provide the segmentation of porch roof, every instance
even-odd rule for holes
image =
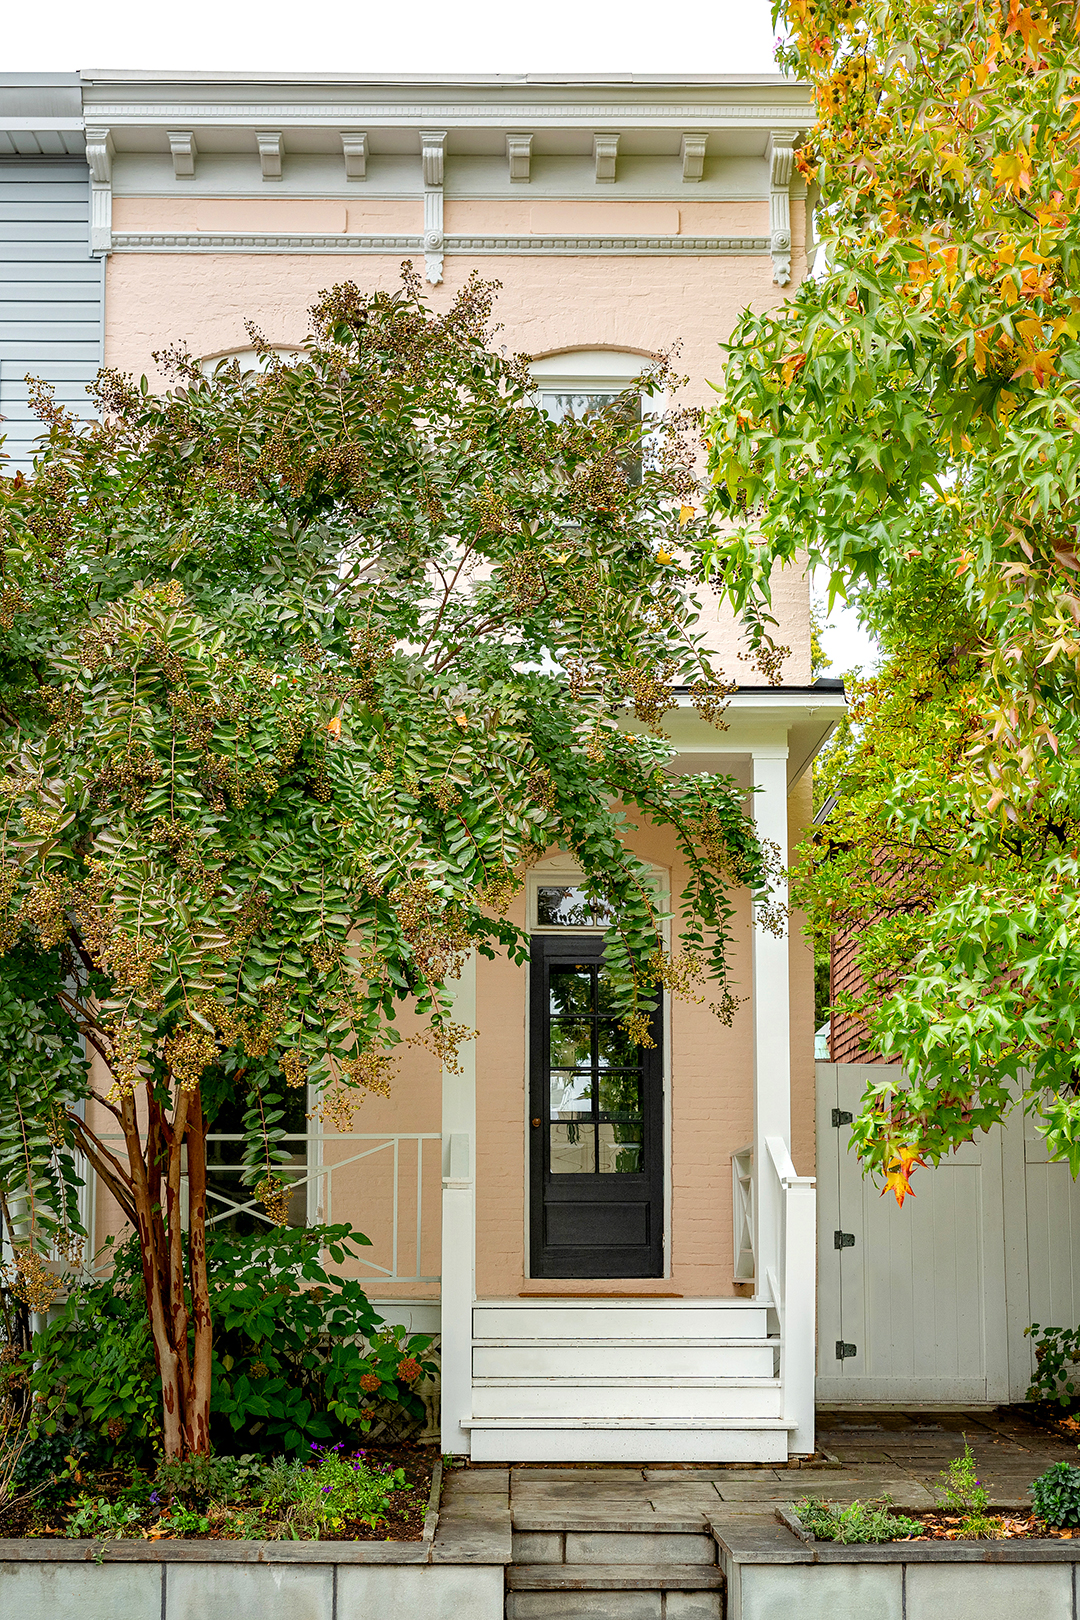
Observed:
[[[682,773],[724,770],[749,781],[748,767],[752,755],[773,755],[786,751],[789,791],[802,776],[847,709],[843,680],[823,677],[809,686],[740,686],[730,697],[723,719],[723,729],[700,718],[688,689],[676,688],[676,706],[668,711],[663,721],[664,734],[678,747],[679,755],[672,768]],[[643,729],[629,720],[630,729]]]

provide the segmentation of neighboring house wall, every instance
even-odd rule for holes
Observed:
[[[834,934],[830,940],[830,1003],[834,1004],[839,996],[861,994],[864,987],[857,961],[860,938],[859,930],[850,929]],[[848,1013],[835,1010],[835,1005],[830,1013],[829,1034],[829,1057],[832,1062],[842,1064],[878,1063],[883,1060],[866,1046],[866,1030],[863,1021]]]
[[[102,363],[105,262],[91,255],[89,241],[89,171],[82,154],[81,99],[78,75],[0,75],[0,416],[0,434],[7,434],[4,450],[15,466],[28,469],[42,425],[28,409],[27,374],[54,385],[57,401],[83,418],[92,414],[86,388]]]

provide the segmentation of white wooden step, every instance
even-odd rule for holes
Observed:
[[[473,1381],[473,1415],[477,1418],[490,1417],[499,1419],[575,1417],[584,1420],[658,1418],[753,1421],[781,1417],[784,1397],[779,1380],[765,1379],[728,1382],[713,1380],[680,1380],[675,1383],[611,1380],[541,1382]]]
[[[607,1301],[476,1303],[473,1315],[473,1330],[475,1338],[536,1339],[566,1339],[605,1342],[611,1340],[630,1341],[672,1339],[764,1338],[768,1335],[767,1308],[764,1304],[723,1303],[641,1302],[613,1304]]]
[[[596,1342],[604,1353],[611,1348],[691,1348],[740,1348],[769,1345],[776,1348],[781,1342],[779,1335],[771,1335],[706,1338],[697,1337],[675,1338],[666,1335],[658,1338],[635,1337],[623,1339],[605,1336],[601,1341],[592,1336],[583,1342],[587,1345]],[[562,1338],[554,1335],[544,1334],[533,1337],[518,1335],[501,1337],[475,1334],[473,1343],[491,1347],[510,1346],[539,1346],[576,1349],[582,1347],[583,1341],[580,1336]]]
[[[657,1462],[776,1463],[788,1460],[789,1430],[796,1426],[781,1419],[687,1419],[665,1418],[654,1420],[580,1419],[487,1419],[475,1417],[463,1421],[463,1427],[470,1431],[470,1455],[476,1462],[618,1462],[630,1464]]]
[[[773,1377],[775,1342],[763,1341],[721,1346],[656,1343],[635,1345],[559,1344],[486,1340],[474,1342],[473,1359],[474,1378],[627,1378],[637,1381],[643,1373],[660,1382],[681,1377]]]

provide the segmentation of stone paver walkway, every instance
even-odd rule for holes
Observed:
[[[448,1542],[477,1532],[494,1509],[504,1536],[507,1508],[516,1528],[535,1530],[570,1522],[599,1529],[688,1529],[706,1517],[717,1523],[764,1516],[772,1519],[775,1506],[810,1493],[840,1502],[889,1496],[901,1510],[935,1506],[934,1486],[949,1460],[962,1454],[965,1435],[972,1446],[980,1478],[995,1505],[1018,1506],[1028,1503],[1030,1482],[1056,1460],[1080,1462],[1077,1446],[1036,1427],[1023,1414],[1009,1408],[953,1410],[823,1410],[819,1415],[819,1446],[833,1461],[801,1466],[584,1466],[520,1465],[507,1469],[474,1468],[448,1479],[443,1530]]]

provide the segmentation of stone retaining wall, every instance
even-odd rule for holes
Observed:
[[[464,1620],[503,1620],[504,1566],[433,1563],[430,1545],[420,1543],[296,1542],[113,1542],[0,1540],[0,1615],[7,1620]]]
[[[727,1586],[727,1620],[877,1620],[1079,1620],[1076,1565],[1080,1560],[1080,1543],[1055,1539],[996,1542],[933,1542],[843,1546],[827,1542],[803,1542],[782,1524],[758,1523],[740,1529],[728,1524],[714,1529]]]

